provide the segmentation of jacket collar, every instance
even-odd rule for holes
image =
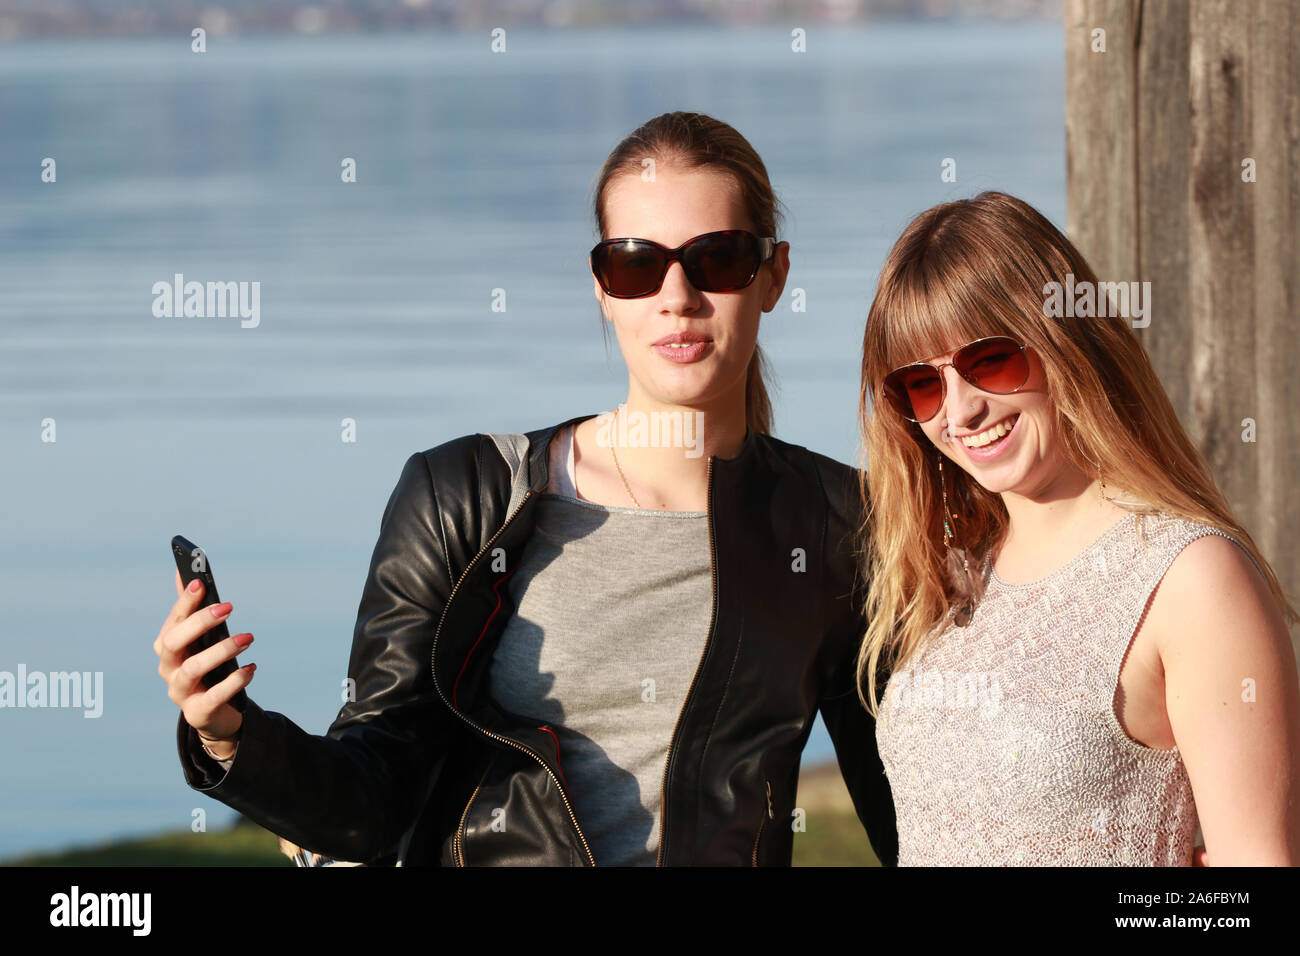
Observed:
[[[529,490],[535,493],[545,492],[549,478],[549,449],[551,441],[559,431],[569,426],[597,417],[594,413],[570,419],[553,426],[528,433],[529,447],[526,463]]]

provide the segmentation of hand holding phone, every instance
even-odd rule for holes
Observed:
[[[186,539],[178,535],[171,544],[178,568],[172,577],[178,594],[152,646],[160,661],[157,672],[168,686],[168,698],[182,710],[183,722],[200,734],[216,740],[238,740],[247,699],[244,689],[252,679],[255,663],[237,669],[234,658],[254,640],[251,634],[228,635],[224,622],[233,607],[227,602],[220,602],[205,554]],[[235,753],[228,742],[210,756]],[[193,591],[183,581],[195,583]]]
[[[171,545],[183,590],[189,587],[191,582],[197,579],[203,583],[203,595],[197,610],[222,603],[218,593],[210,562],[203,550],[181,535],[176,535],[172,540]],[[190,657],[229,639],[230,635],[224,620],[197,636],[189,644],[188,652],[182,657]],[[211,688],[239,670],[235,658],[230,657],[213,666],[201,679],[205,688]],[[248,699],[242,686],[228,701],[233,708],[242,714]]]

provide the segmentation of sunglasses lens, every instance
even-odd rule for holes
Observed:
[[[966,346],[954,359],[954,364],[959,373],[968,381],[979,388],[992,393],[1005,394],[1013,392],[1024,385],[1028,379],[1030,370],[1026,355],[1017,342],[1007,337],[996,337]]]
[[[730,230],[702,235],[690,241],[682,251],[681,264],[690,283],[702,292],[734,292],[749,285],[760,267],[761,248],[756,237],[746,231]],[[597,246],[592,255],[593,271],[605,292],[616,297],[633,298],[649,295],[657,291],[666,273],[667,252],[654,243],[642,240],[628,239]]]
[[[620,297],[637,297],[650,294],[657,289],[664,273],[664,253],[652,244],[630,240],[606,246],[599,246],[593,256],[593,269],[602,287],[608,294]]]
[[[942,382],[936,369],[928,365],[914,365],[895,370],[886,377],[883,384],[886,397],[903,416],[918,421],[928,421],[939,409],[943,400]]]
[[[698,290],[710,292],[724,292],[737,290],[746,286],[751,282],[759,266],[759,249],[754,236],[744,232],[722,232],[705,236],[690,245],[684,252],[683,263],[688,278]]]

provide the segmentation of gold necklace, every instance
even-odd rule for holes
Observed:
[[[613,458],[616,468],[625,488],[638,510],[643,510],[632,491],[618,461],[615,449],[617,442],[617,438],[615,438],[610,447]],[[615,432],[617,435],[617,415],[621,413],[621,409],[616,414],[616,423]]]
[[[611,444],[611,453],[613,456],[615,465],[622,480],[625,488],[632,499],[636,508],[642,510],[640,505],[635,496],[631,490],[626,478],[621,470],[613,444]]]

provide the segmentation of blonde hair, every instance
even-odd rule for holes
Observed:
[[[998,192],[985,192],[972,199],[945,203],[926,210],[907,226],[884,263],[864,333],[859,415],[868,461],[859,482],[866,516],[859,535],[868,589],[865,605],[869,624],[858,657],[859,696],[864,673],[868,684],[864,705],[877,717],[877,672],[902,667],[965,606],[973,607],[981,596],[981,575],[960,573],[962,552],[945,553],[937,451],[919,426],[896,414],[883,395],[883,379],[892,370],[988,335],[1007,335],[1033,349],[1043,366],[1056,429],[1066,458],[1083,472],[1125,492],[1114,503],[1133,512],[1163,512],[1207,524],[1239,539],[1255,560],[1285,616],[1297,618],[1277,578],[1247,532],[1235,520],[1204,459],[1187,436],[1139,340],[1124,317],[1054,318],[1043,315],[1047,283],[1098,281],[1081,254],[1044,216],[1020,199]],[[943,469],[956,538],[974,570],[1001,540],[1009,521],[1001,496],[987,491],[961,467]]]
[[[737,183],[743,206],[758,236],[776,236],[781,217],[776,198],[763,162],[749,142],[733,127],[706,114],[677,111],[663,114],[638,127],[616,146],[603,165],[595,187],[594,214],[600,239],[608,239],[604,206],[606,189],[611,179],[622,174],[642,175],[642,160],[652,157],[658,165],[714,169],[731,175]],[[746,386],[746,418],[749,428],[758,433],[771,434],[773,420],[772,407],[767,385],[768,363],[757,343],[747,369]]]

